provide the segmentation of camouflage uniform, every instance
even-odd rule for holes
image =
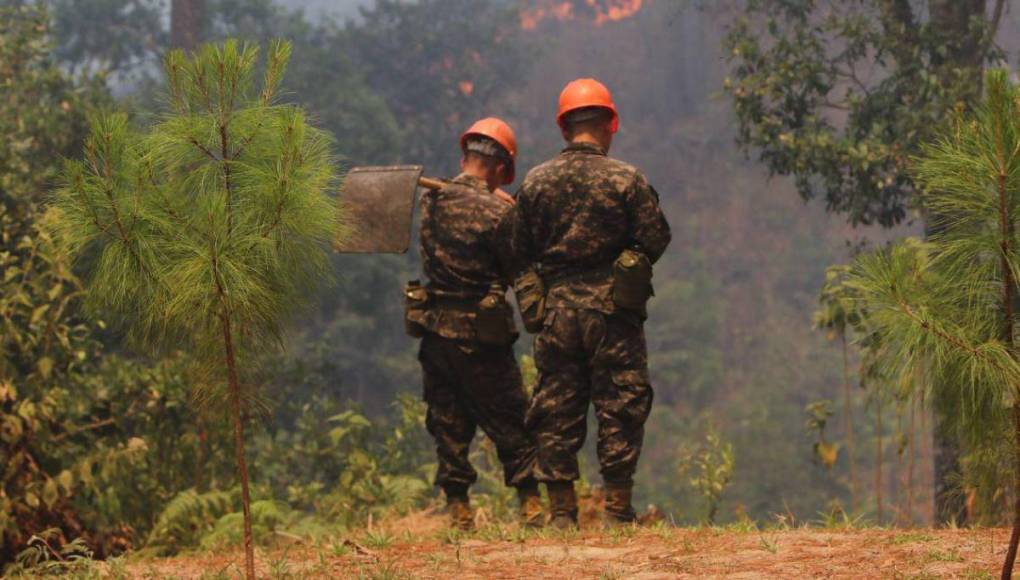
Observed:
[[[645,423],[654,397],[648,376],[647,355],[641,315],[616,308],[612,298],[612,264],[625,248],[638,246],[653,263],[661,257],[671,238],[669,227],[659,207],[657,194],[637,168],[607,157],[605,151],[593,144],[571,144],[557,157],[533,169],[522,184],[512,222],[512,241],[517,269],[536,267],[548,286],[546,318],[533,346],[540,379],[527,414],[526,425],[539,442],[535,476],[542,482],[570,482],[580,477],[576,455],[585,441],[588,401],[594,405],[599,427],[597,452],[606,485],[631,486],[642,444]]]
[[[469,445],[478,426],[493,440],[504,468],[505,484],[520,488],[534,484],[532,472],[535,455],[534,439],[523,429],[527,400],[511,344],[494,346],[479,343],[475,337],[473,308],[495,283],[506,284],[508,271],[509,237],[504,219],[511,206],[490,194],[483,180],[465,174],[459,176],[441,190],[428,192],[423,196],[420,236],[423,266],[435,304],[427,312],[424,324],[427,332],[422,341],[419,355],[424,377],[424,398],[428,405],[426,425],[436,442],[439,463],[436,482],[449,496],[463,496],[478,476],[468,460]]]

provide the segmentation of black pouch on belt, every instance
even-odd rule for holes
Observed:
[[[616,306],[640,314],[643,318],[647,316],[646,306],[649,299],[654,293],[651,281],[653,272],[651,262],[644,253],[633,249],[625,249],[613,264],[613,300]]]
[[[525,329],[530,333],[536,333],[541,331],[544,322],[546,310],[546,295],[547,291],[544,281],[534,269],[530,269],[518,278],[513,286]]]
[[[511,344],[517,337],[513,327],[512,311],[505,297],[505,290],[500,284],[493,284],[488,292],[478,305],[475,321],[476,338],[481,343],[489,345],[504,345]]]
[[[407,334],[414,338],[422,338],[426,332],[425,319],[428,311],[429,303],[429,294],[426,288],[422,286],[418,280],[414,280],[407,283],[405,290],[405,329]]]

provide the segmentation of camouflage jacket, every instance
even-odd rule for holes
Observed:
[[[515,272],[536,266],[549,287],[547,306],[594,309],[606,313],[613,313],[611,265],[625,248],[638,246],[654,264],[663,254],[671,239],[669,226],[659,206],[658,195],[639,170],[630,165],[608,157],[603,149],[593,144],[570,144],[561,154],[531,170],[521,186],[511,221]]]
[[[473,326],[474,313],[467,309],[442,307],[443,297],[470,305],[481,301],[493,283],[508,285],[510,278],[510,249],[507,216],[512,206],[490,194],[483,180],[462,173],[441,190],[429,190],[423,195],[421,204],[420,251],[423,267],[435,304],[430,310],[424,325],[430,331],[449,339],[470,340],[475,336]]]

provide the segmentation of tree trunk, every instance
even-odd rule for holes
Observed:
[[[922,473],[934,475],[934,464],[931,434],[928,424],[928,419],[930,411],[922,401],[920,409],[920,429],[919,454]],[[922,503],[924,507],[920,514],[923,522],[929,526],[935,526],[934,499],[934,484],[928,485],[927,481],[922,479],[922,487],[927,495],[926,500]]]
[[[197,418],[198,442],[196,453],[197,454],[194,487],[198,493],[202,493],[206,491],[206,471],[205,467],[208,454],[208,433],[204,416],[200,409]]]
[[[914,401],[910,401],[910,411],[908,429],[908,466],[906,488],[907,486],[907,496],[906,517],[907,525],[912,527],[914,523],[914,498],[915,500],[914,488],[915,454],[916,413],[917,405]]]
[[[877,509],[877,522],[880,527],[883,520],[883,491],[882,487],[883,481],[882,473],[883,455],[882,415],[883,407],[882,409],[881,391],[876,391],[876,433],[877,437],[876,456],[876,467],[875,486]]]
[[[226,363],[228,372],[230,403],[234,428],[235,452],[239,479],[241,484],[246,566],[246,579],[255,580],[255,573],[249,485],[249,477],[245,454],[244,428],[240,384],[237,373],[236,360],[230,318],[224,315],[221,320],[222,324]]]
[[[895,463],[890,481],[891,487],[891,504],[894,511],[892,522],[894,526],[898,526],[902,520],[902,503],[903,499],[902,488],[903,462],[903,454],[904,450],[903,441],[904,434],[903,427],[903,401],[897,400],[894,408],[896,416],[895,433],[894,439],[895,445]]]
[[[1014,323],[1014,302],[1016,285],[1009,259],[1011,250],[1010,243],[1014,234],[1013,227],[1014,212],[1008,199],[1010,193],[1007,189],[1006,149],[1000,142],[998,153],[999,165],[998,187],[1000,227],[1001,267],[1003,279],[1003,321],[1002,336],[1011,353],[1015,357]],[[1020,539],[1020,398],[1020,389],[1014,388],[1013,417],[1014,421],[1015,487],[1013,491],[1015,495],[1014,522],[1009,545],[1001,576],[1003,580],[1011,579],[1016,558],[1018,543]]]
[[[1003,0],[995,0],[990,14],[986,13],[987,0],[929,0],[932,28],[943,36],[945,42],[939,44],[940,50],[932,54],[931,58],[943,83],[968,87],[969,91],[964,96],[968,108],[980,97],[983,83],[983,68],[994,38],[1000,25],[1005,4]],[[940,409],[936,406],[933,429],[935,496],[934,505],[936,524],[967,525],[965,498],[953,488],[953,482],[960,480],[960,443],[950,431]],[[984,28],[971,26],[976,19],[982,19],[987,23]],[[930,236],[933,232],[929,230],[925,233]]]
[[[1015,442],[1017,454],[1015,481],[1014,516],[1013,526],[1009,545],[1001,576],[1002,580],[1011,580],[1017,554],[1018,544],[1020,541],[1020,403],[1014,403],[1013,409]],[[1015,397],[1020,396],[1019,392]]]
[[[172,0],[171,11],[171,47],[191,52],[201,43],[205,12],[205,0]]]
[[[852,389],[849,381],[848,358],[848,350],[845,332],[842,332],[841,339],[843,363],[844,421],[845,425],[851,489],[851,511],[856,514],[858,507],[858,492],[855,451],[852,399]]]
[[[967,524],[967,519],[965,498],[956,487],[955,482],[959,481],[961,472],[959,442],[949,428],[942,409],[936,408],[934,415],[934,426],[933,441],[934,445],[935,509],[936,524],[962,526]]]

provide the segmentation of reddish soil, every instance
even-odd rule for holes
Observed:
[[[737,531],[729,529],[654,527],[618,530],[594,530],[571,533],[544,532],[523,534],[510,526],[484,526],[480,532],[459,537],[444,531],[442,518],[426,512],[344,539],[323,541],[314,546],[300,543],[260,551],[257,558],[260,578],[355,578],[378,579],[407,578],[597,578],[604,579],[627,578],[962,578],[977,579],[997,577],[1008,536],[1007,529],[956,530],[904,529],[837,530],[804,528],[768,531]],[[126,567],[130,576],[140,578],[239,578],[240,552],[190,555],[166,559],[133,561]]]

